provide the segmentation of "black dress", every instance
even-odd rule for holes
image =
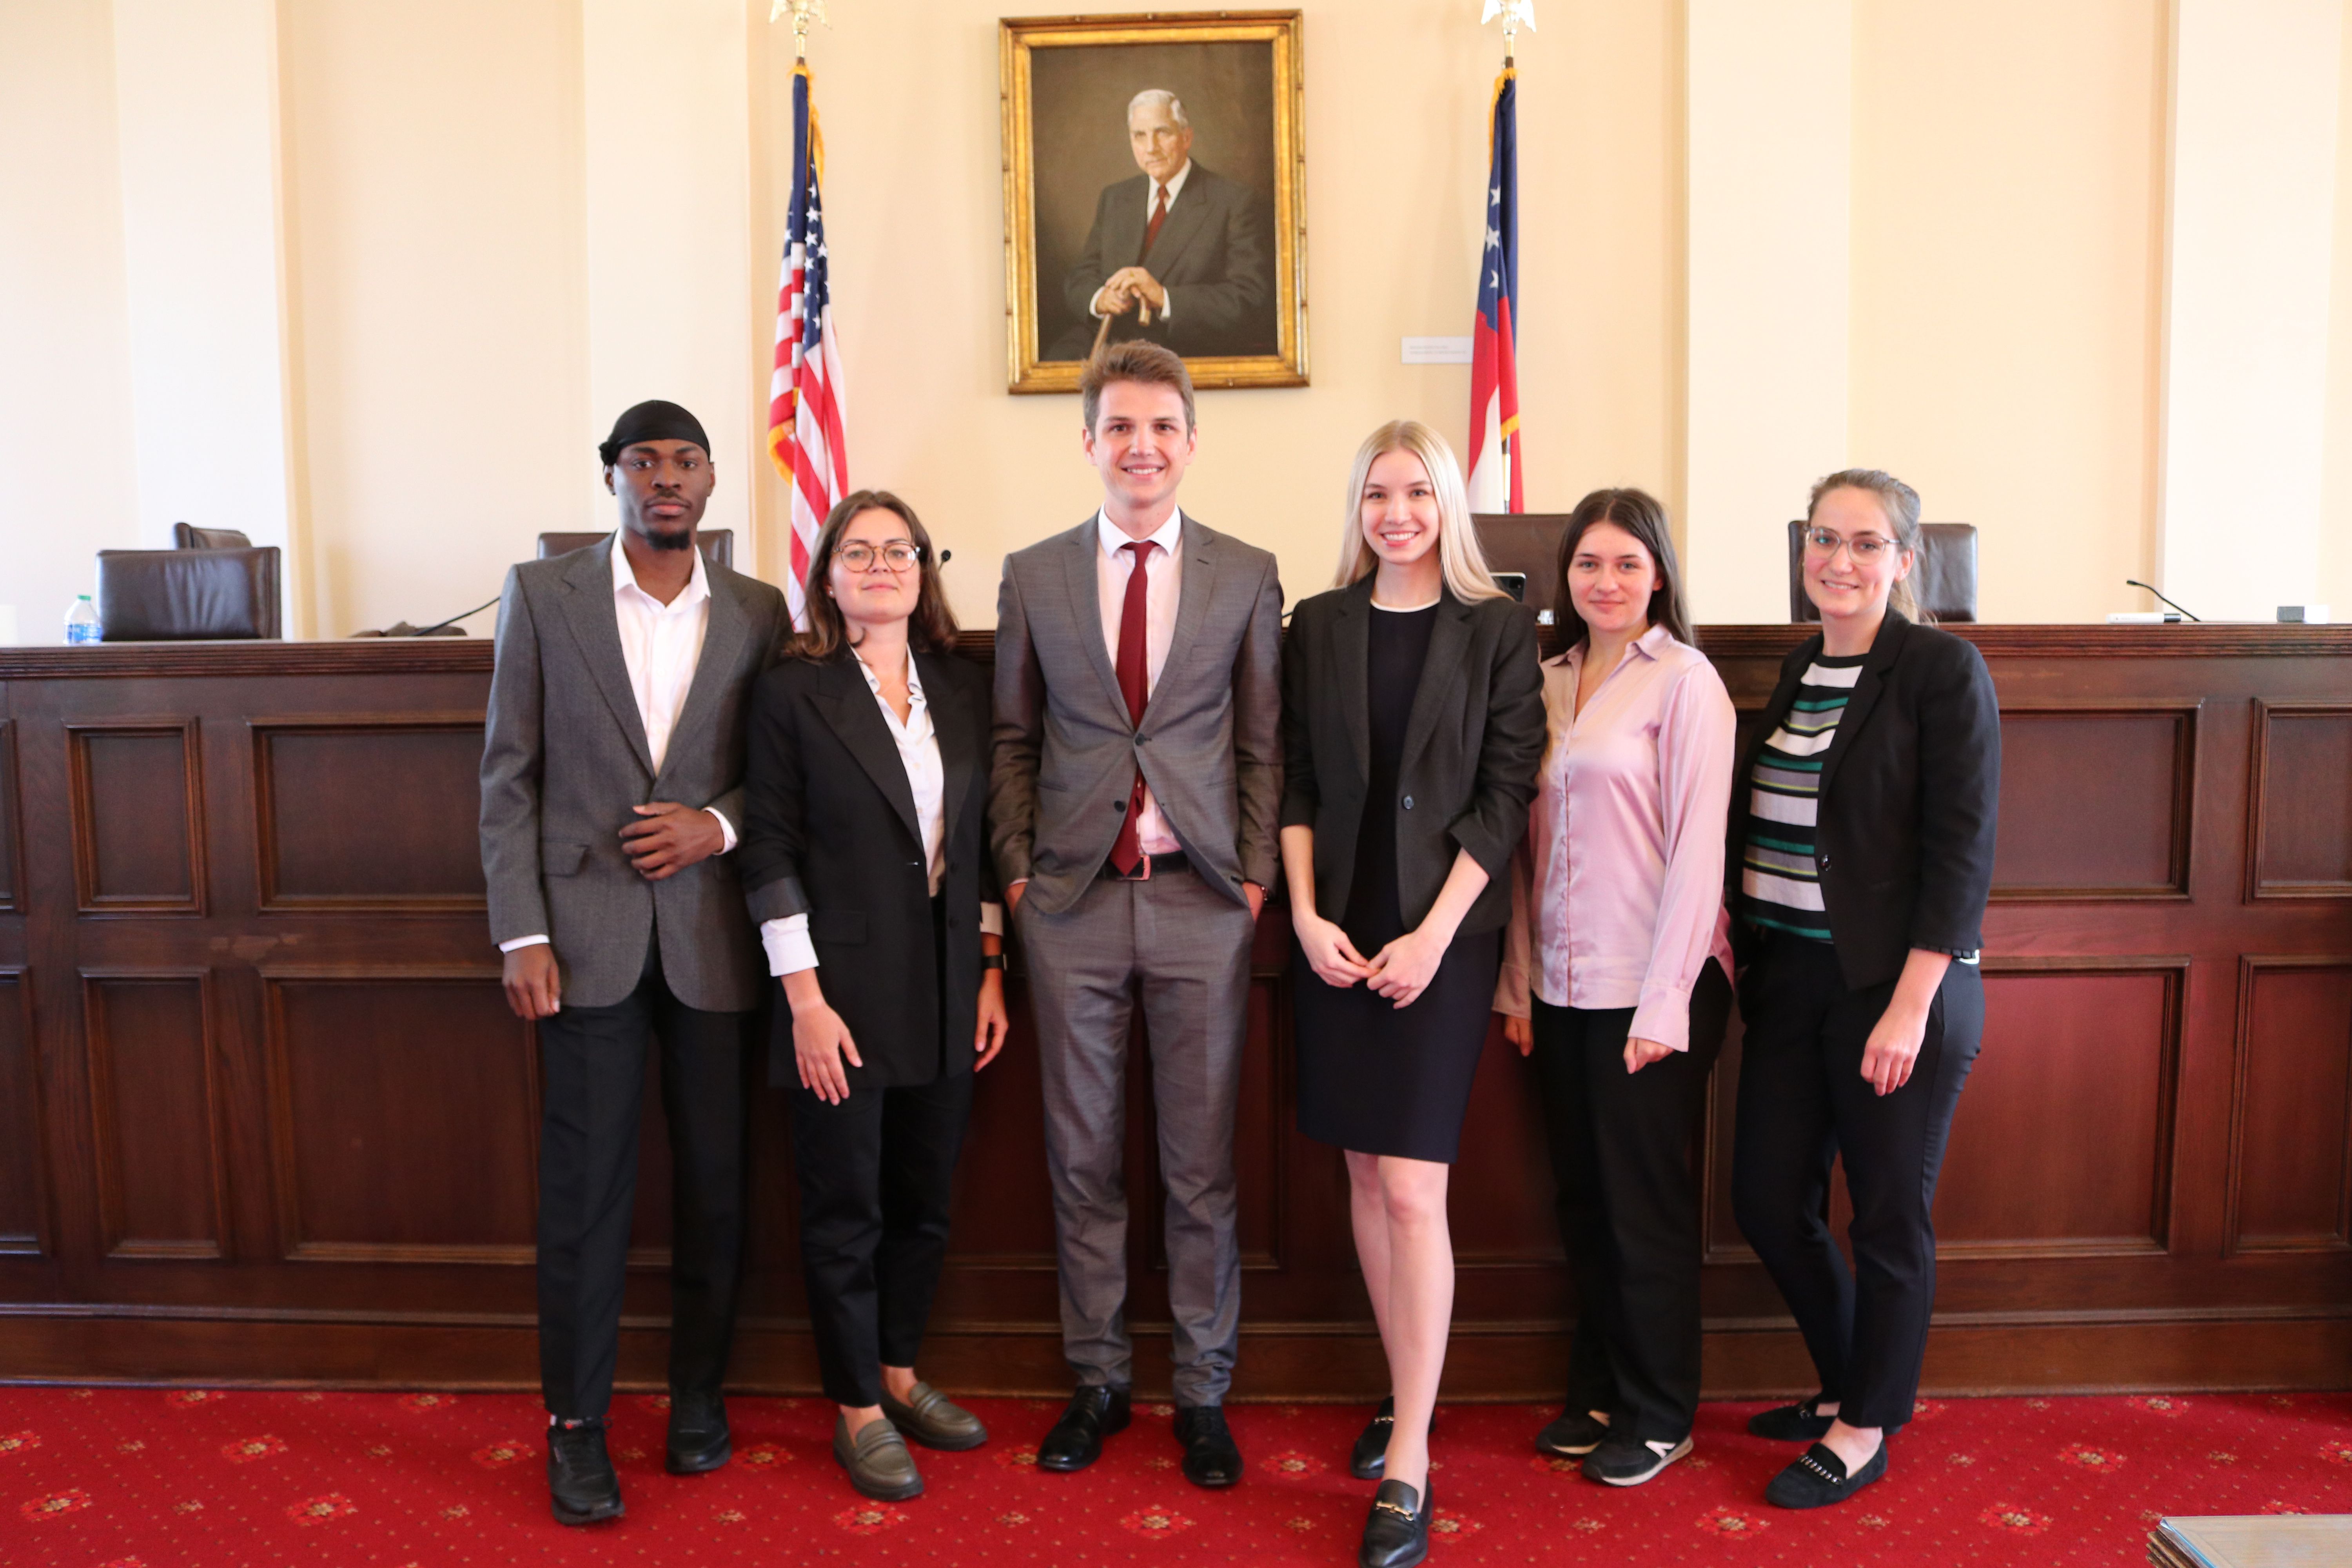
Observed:
[[[1298,1123],[1307,1136],[1359,1152],[1454,1163],[1473,1082],[1486,1037],[1499,965],[1501,932],[1455,936],[1423,995],[1402,1010],[1360,984],[1342,990],[1323,983],[1296,951],[1294,974]],[[1438,613],[1436,605],[1405,613],[1373,607],[1367,633],[1367,707],[1370,801],[1396,798],[1405,731]],[[1408,931],[1400,902],[1395,832],[1362,831],[1358,835],[1354,870],[1341,927],[1367,960]]]

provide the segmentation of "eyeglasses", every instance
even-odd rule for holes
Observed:
[[[877,548],[862,543],[853,543],[843,546],[836,551],[835,559],[853,573],[863,573],[871,570],[878,559],[892,572],[904,572],[917,565],[922,559],[922,550],[909,542],[895,541]]]
[[[1823,559],[1832,557],[1843,544],[1857,564],[1869,564],[1877,562],[1890,550],[1896,548],[1896,541],[1877,534],[1864,534],[1848,539],[1830,530],[1816,528],[1808,531],[1803,537],[1808,554]]]

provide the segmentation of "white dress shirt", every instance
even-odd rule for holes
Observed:
[[[1150,557],[1146,590],[1147,697],[1155,689],[1170,652],[1180,603],[1181,574],[1181,540],[1182,515],[1179,509],[1148,539],[1159,547]],[[1098,607],[1114,670],[1117,667],[1125,595],[1137,557],[1124,547],[1134,541],[1099,510],[1097,522],[1100,549],[1097,561]],[[1139,848],[1146,856],[1171,853],[1181,848],[1147,785],[1138,824]]]
[[[709,593],[704,560],[699,547],[690,547],[691,567],[688,584],[667,605],[638,585],[617,530],[608,545],[614,587],[615,617],[624,658],[656,774],[661,769],[671,735],[690,688],[708,629]],[[722,829],[722,854],[736,847],[737,834],[723,814],[711,810]],[[545,932],[501,942],[502,952],[550,941]]]
[[[915,661],[908,656],[906,668],[909,710],[903,723],[883,693],[878,678],[861,658],[856,659],[894,740],[910,787],[926,858],[929,893],[937,898],[945,875],[944,765]],[[761,934],[772,975],[779,977],[819,966],[808,931],[808,915],[803,913],[761,922]],[[983,901],[980,924],[983,934],[1003,934],[1003,906]]]
[[[1147,184],[1145,216],[1148,230],[1150,214],[1157,207],[1161,191],[1165,191],[1169,213],[1172,216],[1179,195],[1189,176],[1192,165],[1189,160],[1164,185]],[[1164,302],[1157,310],[1162,321],[1172,319],[1173,294],[1163,285]],[[1102,289],[1098,288],[1089,303],[1090,313],[1098,321],[1104,313],[1100,308]]]

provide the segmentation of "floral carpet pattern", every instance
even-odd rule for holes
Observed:
[[[1240,1488],[1205,1494],[1182,1481],[1166,1406],[1144,1406],[1096,1467],[1073,1477],[1038,1472],[1034,1453],[1059,1406],[1045,1401],[974,1399],[992,1442],[965,1455],[917,1452],[929,1490],[902,1505],[868,1502],[851,1491],[830,1453],[832,1410],[817,1399],[731,1399],[735,1459],[719,1473],[681,1480],[662,1471],[666,1401],[640,1394],[615,1401],[611,1438],[629,1512],[623,1521],[582,1531],[556,1526],[546,1509],[543,1418],[527,1395],[0,1387],[0,1563],[16,1568],[447,1567],[514,1564],[1351,1564],[1371,1488],[1348,1478],[1344,1458],[1368,1409],[1328,1405],[1234,1405],[1228,1412],[1250,1468]],[[1438,1423],[1433,1563],[1443,1568],[1507,1564],[2110,1564],[2143,1563],[2146,1533],[2163,1514],[2352,1513],[2352,1394],[1926,1399],[1893,1446],[1890,1476],[1841,1509],[1790,1515],[1762,1502],[1763,1485],[1798,1450],[1748,1436],[1748,1404],[1704,1406],[1694,1455],[1641,1489],[1604,1489],[1531,1449],[1531,1436],[1555,1411],[1526,1405],[1447,1406]]]

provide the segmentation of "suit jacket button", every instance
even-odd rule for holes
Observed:
[[[1409,811],[1414,808],[1413,797],[1409,795],[1403,797],[1402,803],[1403,809]]]
[[[1831,868],[1831,858],[1826,854],[1822,854],[1819,859],[1819,868],[1821,871],[1825,872]]]

